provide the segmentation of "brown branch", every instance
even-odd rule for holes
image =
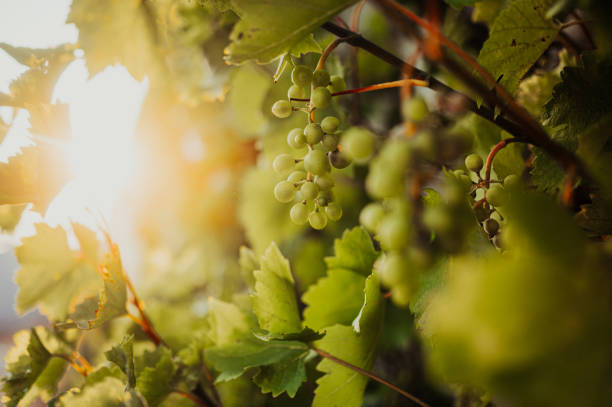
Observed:
[[[400,80],[382,83],[367,86],[355,89],[350,89],[338,92],[332,93],[331,97],[332,96],[339,96],[349,94],[355,94],[369,92],[377,90],[407,86],[419,86],[426,87],[430,84],[426,81],[416,79],[403,79]]]
[[[490,176],[492,165],[493,160],[498,152],[509,144],[516,142],[525,142],[527,141],[517,138],[507,139],[502,140],[495,145],[491,150],[487,158],[485,167],[485,171],[484,184],[488,188],[490,181]]]
[[[417,404],[423,407],[430,407],[429,405],[418,398],[403,390],[389,382],[366,370],[352,364],[336,357],[324,351],[319,349],[313,348],[314,351],[321,356],[334,362],[342,366],[352,370],[356,372],[374,380],[382,384],[398,393],[412,401]]]

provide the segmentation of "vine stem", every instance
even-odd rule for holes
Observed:
[[[211,407],[209,404],[195,396],[190,393],[176,389],[175,389],[171,391],[171,392],[182,396],[192,401],[198,405],[204,407]]]
[[[490,182],[490,176],[492,167],[492,163],[497,153],[509,144],[517,142],[526,142],[525,140],[516,138],[506,139],[502,140],[495,145],[491,150],[487,158],[485,166],[485,176],[483,181],[488,189]]]
[[[352,364],[336,357],[322,350],[316,348],[312,348],[317,354],[336,363],[340,365],[372,379],[382,384],[398,393],[412,401],[417,404],[423,407],[430,407],[428,404],[418,398],[403,390],[389,382],[381,378],[366,370]]]
[[[72,357],[67,355],[61,354],[53,354],[50,356],[59,358],[64,360],[68,362],[74,370],[82,376],[87,377],[92,370],[91,365],[87,362],[84,364],[80,364]]]
[[[374,91],[384,89],[401,87],[410,86],[417,86],[426,87],[430,84],[426,81],[417,79],[404,79],[400,80],[381,83],[358,88],[354,89],[350,89],[342,91],[332,93],[331,96],[338,96],[350,94],[356,94]],[[310,99],[306,98],[291,98],[290,101],[310,102]]]

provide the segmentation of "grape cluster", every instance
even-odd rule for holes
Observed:
[[[311,113],[316,109],[322,109],[328,106],[331,100],[331,94],[344,89],[344,80],[338,76],[330,76],[328,72],[322,69],[313,70],[303,65],[298,65],[292,70],[291,77],[293,84],[288,91],[288,100],[279,100],[272,105],[272,113],[279,118],[286,118],[295,110],[301,110],[308,114],[308,122],[304,128],[294,128],[287,134],[287,144],[296,151],[308,146],[308,151],[302,159],[297,159],[289,154],[281,154],[274,159],[273,168],[280,176],[287,176],[286,180],[279,182],[274,189],[274,198],[283,203],[295,202],[290,211],[290,219],[298,225],[309,223],[312,228],[319,230],[325,228],[329,220],[336,221],[342,217],[342,208],[334,201],[332,192],[335,182],[331,174],[332,167],[340,169],[347,167],[351,162],[348,155],[339,150],[340,137],[339,132],[340,122],[337,117],[327,116],[318,123],[311,120]],[[305,109],[295,108],[291,99],[306,99],[311,88],[309,101]]]

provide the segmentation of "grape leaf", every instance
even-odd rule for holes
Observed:
[[[79,31],[79,45],[85,52],[86,63],[91,76],[103,71],[107,66],[119,63],[125,66],[136,80],[142,81],[146,75],[158,69],[158,63],[154,41],[155,32],[156,28],[147,7],[153,7],[139,0],[130,0],[102,2],[94,0],[74,0],[72,4],[70,13],[67,19],[67,23],[74,23]],[[122,39],[118,41],[109,41],[110,38]]]
[[[546,12],[553,3],[553,0],[516,0],[507,4],[499,14],[492,25],[490,35],[480,52],[478,62],[496,79],[503,75],[499,83],[511,93],[515,92],[521,79],[549,46],[556,36],[558,28],[551,19],[546,18]]]
[[[286,362],[307,354],[309,350],[305,343],[297,341],[286,341],[274,340],[267,342],[253,338],[247,338],[237,343],[219,347],[213,347],[209,348],[205,351],[206,357],[221,374],[217,377],[216,382],[220,382],[234,379],[242,375],[245,370],[252,367],[266,366]]]
[[[303,301],[307,306],[304,311],[304,324],[312,329],[319,330],[335,324],[348,325],[355,319],[363,303],[363,289],[366,278],[361,275],[345,269],[330,269],[326,277],[320,279],[306,291],[302,298]]]
[[[446,3],[455,8],[459,8],[473,6],[478,2],[482,0],[444,0]]]
[[[361,275],[368,276],[372,271],[373,265],[379,254],[375,249],[368,233],[361,227],[356,227],[344,232],[341,239],[334,240],[334,249],[335,255],[330,257],[326,257],[325,261],[329,269],[335,269],[337,268],[350,270]]]
[[[71,130],[69,120],[69,116],[68,105],[63,103],[55,104],[49,104],[45,103],[35,104],[25,103],[30,115],[30,122],[31,126],[30,131],[33,135],[49,138],[55,140],[68,140],[71,136]]]
[[[258,385],[263,393],[271,393],[274,398],[286,391],[290,398],[294,397],[302,383],[307,380],[304,358],[304,354],[299,354],[295,358],[272,365],[266,366],[262,366],[257,374],[253,377],[253,381]]]
[[[65,152],[58,146],[46,143],[35,146],[25,147],[20,154],[10,157],[7,163],[0,163],[0,204],[13,204],[34,203],[33,210],[44,213],[52,200],[70,178]]]
[[[222,346],[233,343],[238,342],[243,338],[248,335],[250,331],[254,326],[249,316],[242,311],[234,304],[215,299],[216,298],[209,298],[209,312],[207,316],[208,328],[206,332],[212,343],[218,346]]]
[[[117,365],[128,378],[127,388],[130,389],[135,387],[136,381],[133,354],[133,335],[126,335],[119,344],[113,347],[104,353],[107,359]]]
[[[177,379],[177,366],[173,360],[171,351],[167,348],[162,346],[157,348],[154,352],[145,351],[144,355],[136,359],[135,363],[136,377],[136,388],[141,395],[145,398],[149,406],[152,407],[159,405],[170,393],[174,387]]]
[[[313,0],[308,3],[308,7],[303,7],[303,3],[295,0],[274,0],[262,2],[256,2],[248,0],[231,0],[233,10],[241,17],[241,21],[236,24],[230,36],[231,43],[226,49],[226,60],[232,64],[238,64],[251,60],[264,64],[270,62],[285,53],[293,49],[302,49],[304,45],[303,40],[323,23],[329,20],[341,11],[356,2],[356,0]]]
[[[308,327],[299,332],[286,334],[276,334],[261,330],[253,330],[252,333],[255,337],[261,340],[268,342],[272,340],[291,340],[305,342],[305,343],[314,341],[320,339],[324,336],[324,333],[314,331],[314,330]]]
[[[21,313],[38,306],[40,310],[52,320],[65,320],[75,299],[86,298],[94,294],[99,278],[96,268],[97,258],[86,257],[83,252],[71,250],[68,245],[66,233],[61,227],[53,228],[43,223],[35,224],[36,235],[22,239],[22,245],[16,248],[16,257],[21,266],[17,272],[15,280],[19,286],[17,298],[17,310]]]
[[[232,118],[231,123],[245,136],[257,134],[263,129],[266,123],[262,108],[267,93],[272,83],[268,75],[255,66],[251,64],[245,65],[233,71],[230,81],[230,88],[228,96],[229,103],[232,108]],[[244,96],[249,94],[249,98]]]
[[[255,291],[252,296],[253,310],[259,322],[260,327],[270,332],[283,334],[301,331],[302,327],[300,316],[298,311],[293,279],[288,260],[284,258],[276,244],[272,243],[265,252],[260,261],[261,269],[254,271],[255,283]]]
[[[334,356],[368,371],[373,366],[376,355],[376,349],[382,327],[384,308],[384,300],[380,292],[379,282],[374,274],[367,278],[364,291],[366,300],[360,319],[361,332],[357,334],[351,326],[335,325],[326,329],[326,337],[314,343],[316,347]],[[313,407],[360,407],[363,400],[363,395],[368,379],[361,374],[327,359],[323,359],[317,366],[318,370],[326,374],[317,381]]]
[[[123,382],[115,377],[109,376],[92,383],[87,383],[80,389],[76,391],[70,391],[62,395],[55,401],[53,405],[59,407],[141,407],[145,406],[135,392],[125,392]]]

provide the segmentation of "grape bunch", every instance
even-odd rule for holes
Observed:
[[[288,203],[296,201],[290,211],[290,220],[299,225],[309,223],[312,228],[319,230],[325,228],[329,220],[336,221],[342,217],[342,209],[338,203],[334,201],[332,190],[335,184],[331,171],[332,167],[340,169],[347,167],[351,162],[348,155],[339,150],[340,136],[339,132],[340,122],[336,116],[327,116],[319,122],[313,121],[311,113],[317,109],[323,109],[329,105],[332,93],[340,91],[346,86],[341,76],[330,76],[326,70],[318,69],[314,71],[303,65],[298,65],[292,70],[291,77],[293,84],[288,91],[288,100],[279,100],[272,105],[272,113],[279,118],[287,118],[295,109],[307,113],[308,121],[304,128],[294,128],[287,134],[287,144],[296,151],[307,147],[308,151],[303,158],[296,158],[289,154],[280,154],[273,160],[273,168],[280,176],[287,176],[286,180],[279,182],[274,189],[274,196],[279,202]],[[310,88],[310,96],[306,108],[294,107],[293,99],[306,99]]]

